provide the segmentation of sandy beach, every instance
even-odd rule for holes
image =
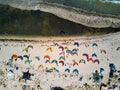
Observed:
[[[33,38],[28,37],[24,38],[20,37],[0,37],[0,67],[0,90],[52,90],[52,87],[60,87],[65,89],[66,90],[100,90],[100,86],[103,83],[108,86],[102,88],[101,90],[119,90],[119,79],[120,73],[119,75],[120,66],[119,61],[120,55],[119,57],[120,51],[120,33],[113,33],[115,34],[110,34],[97,37],[82,37],[78,36],[74,37],[39,37]],[[97,70],[99,74],[99,77],[103,76],[103,78],[99,78],[99,81],[96,81],[93,74]],[[117,83],[117,87],[116,88],[112,87]],[[113,77],[110,76],[113,69]],[[107,89],[109,88],[114,88],[112,89]],[[111,66],[113,67],[111,70]]]

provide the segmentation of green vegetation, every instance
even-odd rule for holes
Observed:
[[[30,35],[47,36],[59,36],[63,35],[67,36],[72,35],[94,35],[105,34],[107,33],[120,31],[118,27],[118,29],[110,28],[103,28],[99,29],[86,27],[82,25],[71,22],[70,21],[59,18],[56,16],[48,13],[42,12],[37,10],[37,11],[22,10],[18,9],[5,5],[0,5],[0,35],[22,35],[20,36],[26,35]],[[62,33],[60,32],[63,31]]]
[[[120,15],[120,4],[116,4],[108,2],[105,3],[98,0],[42,0],[45,2],[56,3],[60,4],[74,7],[78,8],[92,12],[94,12],[104,14],[119,15]]]

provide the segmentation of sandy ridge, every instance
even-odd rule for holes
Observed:
[[[90,27],[99,28],[112,27],[116,28],[120,28],[120,20],[118,16],[118,19],[116,15],[116,17],[114,16],[96,15],[98,14],[96,14],[90,13],[86,11],[81,11],[81,10],[76,8],[72,8],[70,7],[57,4],[53,4],[49,3],[40,2],[37,4],[32,4],[28,6],[30,7],[25,7],[26,9],[33,10],[40,10],[44,12],[48,12],[53,14],[61,18],[63,18],[71,21],[77,23]],[[22,6],[21,8],[23,8]]]
[[[34,2],[27,4],[20,3],[20,4],[15,3],[11,4],[7,4],[13,7],[27,10],[39,10],[41,11],[50,13],[55,15],[61,18],[66,19],[70,21],[84,25],[89,27],[100,28],[112,27],[115,28],[120,28],[120,18],[119,16],[109,15],[105,15],[94,13],[95,14],[82,10],[81,10],[77,8],[66,6],[58,4],[48,3],[44,2],[32,3]]]
[[[90,27],[100,28],[109,27],[120,27],[120,19],[112,18],[108,17],[96,16],[98,15],[94,16],[93,14],[86,14],[83,12],[81,12],[81,11],[74,8],[70,9],[68,7],[64,7],[59,5],[59,6],[55,4],[43,3],[39,3],[39,4],[34,6],[33,9],[34,7],[37,11],[37,9],[42,11],[51,13],[57,15],[59,17],[72,21],[76,23],[77,23]]]

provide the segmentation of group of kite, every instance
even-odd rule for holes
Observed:
[[[72,60],[72,63],[66,62],[69,55],[77,57],[75,56],[78,56],[78,50],[80,49],[78,49],[80,46],[79,42],[74,42],[74,44],[72,44],[76,47],[74,49],[70,50],[67,46],[65,47],[57,43],[53,43],[55,44],[52,46],[57,47],[58,47],[59,51],[60,51],[59,53],[59,57],[60,58],[51,60],[51,57],[48,55],[46,55],[43,57],[46,65],[48,63],[52,64],[56,64],[56,66],[60,66],[59,65],[70,67],[66,69],[65,68],[65,72],[70,72],[70,69],[69,68],[73,66],[73,67],[76,66],[77,66],[81,63],[86,64],[86,62],[90,62],[100,64],[100,60],[96,58],[98,57],[96,53],[91,54],[93,55],[86,54],[88,53],[84,53],[81,55],[87,59],[81,59],[77,62],[76,60]],[[15,54],[14,53],[11,57],[11,59],[16,61],[19,60],[24,61],[26,65],[27,63],[29,64],[33,61],[29,59],[30,55],[28,55],[19,56]],[[34,48],[33,47],[32,45],[28,45],[27,47],[23,49],[23,52],[26,52],[28,54],[29,50]],[[38,56],[35,56],[33,60],[41,61],[40,60],[42,59]],[[53,52],[52,47],[49,47],[45,50],[48,51]],[[106,52],[103,48],[100,52],[102,55],[103,53],[106,54]],[[59,70],[54,67],[55,68],[50,69],[50,70],[59,72]],[[80,72],[76,69],[75,69],[71,72],[75,73],[79,73]],[[97,47],[98,45],[97,43],[93,43],[92,46],[93,47]],[[46,68],[41,64],[37,67],[40,68]],[[116,50],[118,50],[116,51],[120,50],[120,48],[119,46]],[[95,58],[97,59],[92,59]]]

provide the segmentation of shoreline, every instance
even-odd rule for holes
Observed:
[[[75,40],[79,39],[77,40],[81,39],[79,40],[86,39],[86,40],[93,39],[101,39],[106,37],[110,37],[112,34],[112,36],[119,35],[120,33],[120,32],[116,32],[118,33],[111,33],[103,35],[95,36],[47,36],[49,37],[45,36],[21,36],[17,35],[19,36],[11,35],[13,36],[9,35],[1,35],[0,37],[0,41],[3,40],[9,40],[7,41],[12,40],[21,40],[30,41],[28,40],[35,41],[39,41],[37,42],[42,41],[48,41],[59,40],[63,41],[61,40]]]

